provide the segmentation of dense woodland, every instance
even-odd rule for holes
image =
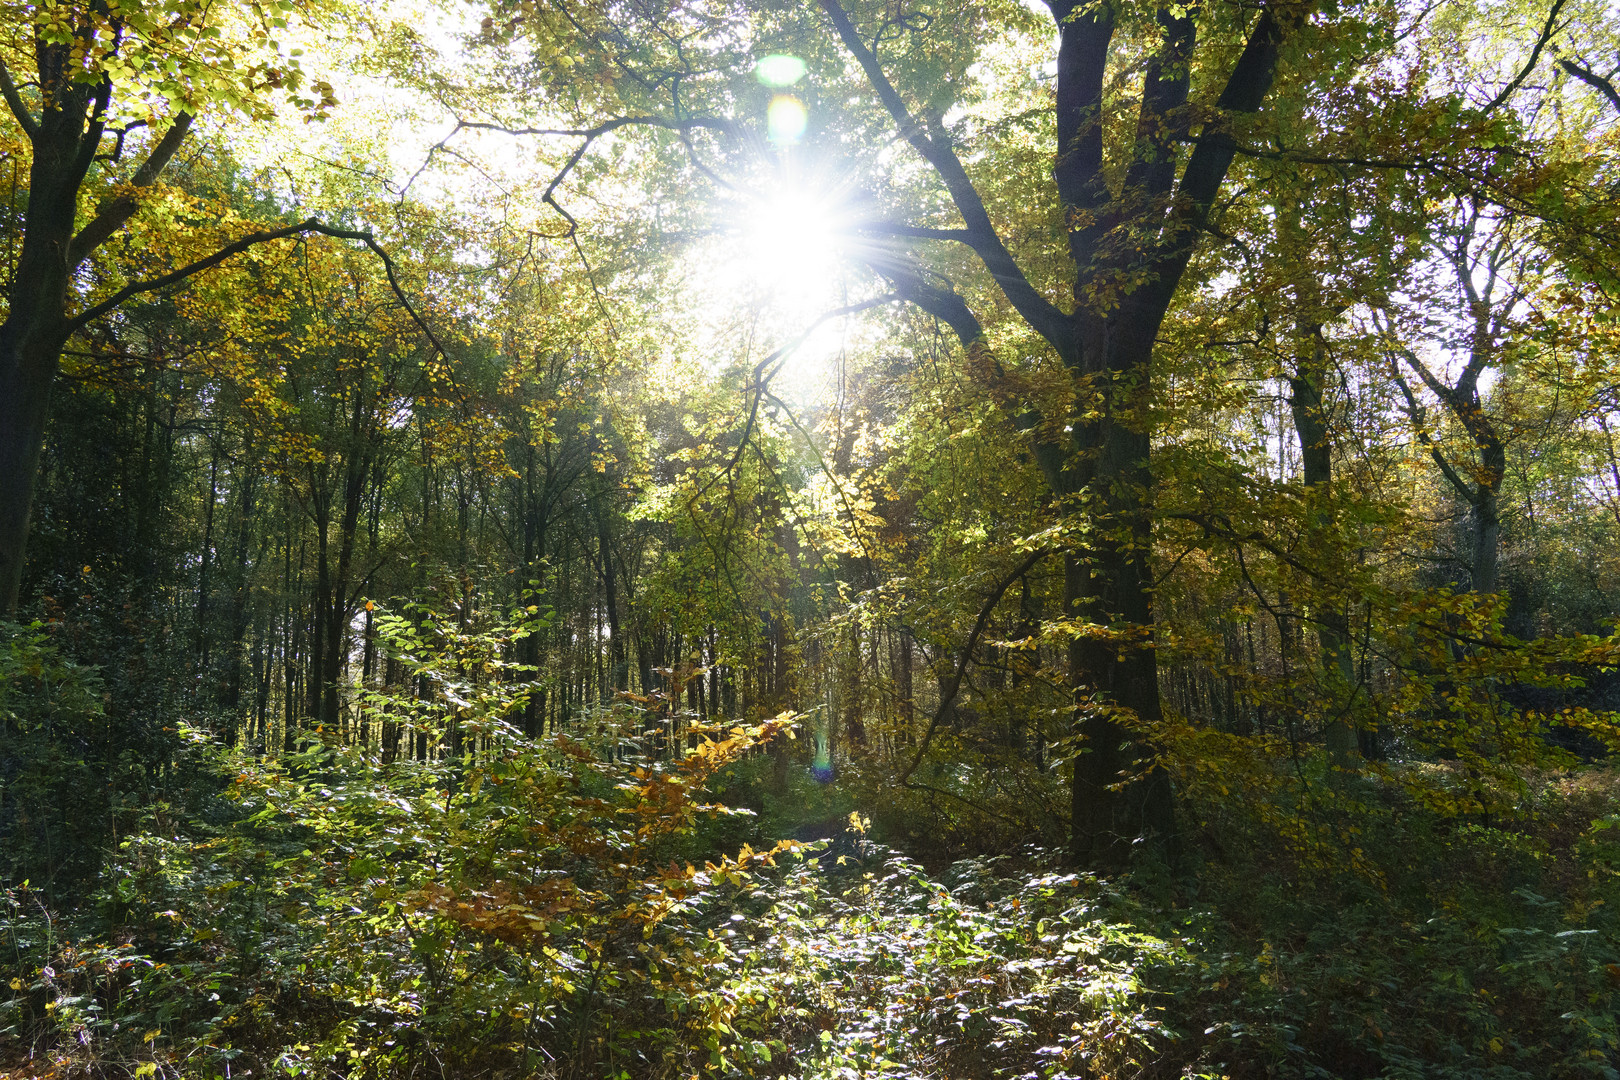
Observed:
[[[1620,316],[1620,13],[1609,0],[1273,0],[1160,4],[1115,0],[257,0],[0,0],[0,978],[0,1073],[22,1077],[1491,1077],[1620,1077]]]

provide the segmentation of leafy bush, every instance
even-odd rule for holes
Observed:
[[[41,888],[60,878],[74,881],[92,869],[101,833],[107,829],[109,802],[116,800],[114,776],[107,775],[100,761],[111,741],[96,672],[66,659],[51,641],[44,626],[37,622],[24,627],[0,623],[0,882],[30,880]]]
[[[378,620],[421,694],[369,693],[360,706],[364,721],[427,734],[446,751],[420,760],[338,743],[317,730],[298,753],[276,763],[201,745],[233,783],[211,816],[175,821],[167,805],[153,806],[140,833],[123,840],[92,898],[64,920],[28,889],[9,892],[5,944],[10,992],[0,1024],[14,1039],[68,1062],[137,1062],[189,1075],[248,1068],[256,1072],[378,1074],[502,1061],[539,1069],[545,1061],[572,1060],[587,1069],[650,1061],[672,1045],[699,1045],[706,1059],[736,1041],[716,1008],[697,1005],[719,956],[712,933],[726,923],[732,899],[777,852],[748,850],[696,866],[688,859],[695,824],[728,811],[699,797],[713,774],[792,726],[790,715],[730,732],[713,731],[678,758],[659,760],[641,751],[638,712],[609,709],[570,732],[533,742],[504,720],[521,708],[525,686],[501,657],[537,620],[523,617],[477,634],[418,610]]]

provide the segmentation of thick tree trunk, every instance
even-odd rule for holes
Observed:
[[[1149,554],[1151,545],[1149,438],[1132,420],[1113,411],[1141,391],[1133,382],[1146,376],[1145,356],[1139,363],[1114,369],[1110,405],[1101,421],[1077,426],[1082,443],[1080,467],[1070,470],[1090,497],[1086,510],[1096,540],[1088,550],[1070,553],[1065,560],[1065,614],[1104,625],[1112,632],[1107,636],[1078,636],[1069,645],[1069,664],[1076,694],[1076,715],[1083,744],[1074,762],[1071,815],[1073,853],[1082,865],[1119,865],[1130,853],[1133,841],[1146,837],[1162,849],[1173,841],[1173,801],[1167,773],[1156,765],[1151,736],[1162,722]]]
[[[60,353],[72,329],[66,314],[72,270],[126,221],[136,205],[127,192],[103,204],[83,230],[77,233],[80,192],[100,151],[112,90],[111,80],[85,81],[82,36],[89,28],[80,23],[72,40],[49,42],[34,35],[40,111],[34,118],[18,107],[15,119],[31,148],[27,202],[21,216],[22,245],[12,277],[5,322],[0,325],[0,619],[13,615],[19,598],[32,500]],[[190,116],[182,113],[131,179],[134,189],[151,185],[173,154],[189,129]]]
[[[40,463],[52,386],[56,374],[57,348],[16,316],[0,327],[0,617],[8,617],[16,610],[22,580],[33,490]]]
[[[1491,593],[1497,591],[1501,525],[1499,511],[1499,493],[1493,488],[1484,489],[1473,505],[1471,515],[1474,534],[1472,577],[1473,590],[1478,593]]]
[[[59,86],[52,96],[59,107],[46,109],[34,134],[28,204],[24,215],[22,244],[8,301],[7,318],[0,326],[0,618],[15,612],[23,572],[30,511],[61,348],[67,337],[65,314],[70,273],[69,255],[77,211],[77,194],[93,158],[94,146],[84,147],[90,135],[99,143],[101,122],[92,119],[88,136],[85,132],[88,92],[85,87]]]

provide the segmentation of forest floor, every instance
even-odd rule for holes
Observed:
[[[1360,865],[1340,866],[1254,822],[1206,822],[1222,842],[1195,845],[1178,875],[1143,869],[1115,878],[1075,872],[1044,848],[954,860],[882,845],[865,817],[829,836],[839,792],[797,829],[812,846],[729,881],[724,872],[633,936],[600,930],[592,982],[562,982],[558,956],[451,921],[410,934],[369,910],[361,887],[316,860],[319,894],[293,882],[310,853],[296,836],[279,848],[260,833],[251,873],[216,822],[156,818],[77,902],[12,887],[0,923],[0,1074],[19,1077],[594,1077],[785,1076],[811,1078],[1368,1077],[1620,1077],[1620,800],[1614,775],[1547,776],[1526,797],[1521,817],[1492,825],[1408,809],[1364,820]],[[648,947],[672,966],[660,975]]]

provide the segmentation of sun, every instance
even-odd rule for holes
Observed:
[[[743,227],[743,240],[749,273],[783,312],[799,313],[822,308],[836,295],[841,266],[840,221],[836,206],[829,197],[801,188],[788,186],[776,189],[751,201]]]
[[[671,306],[690,327],[714,372],[743,359],[750,368],[769,354],[778,353],[772,366],[777,390],[795,398],[813,394],[834,360],[858,339],[864,341],[865,329],[847,308],[869,290],[869,276],[860,238],[860,206],[845,184],[800,160],[778,160],[750,185],[729,185],[725,198],[710,205],[712,227],[686,251],[674,275],[682,298]]]

